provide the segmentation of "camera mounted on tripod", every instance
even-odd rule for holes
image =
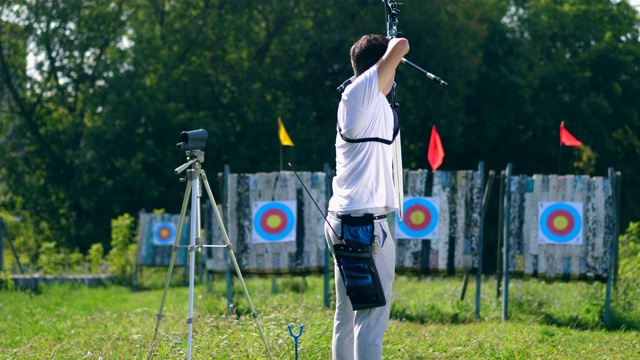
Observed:
[[[208,136],[208,132],[202,128],[197,130],[187,131],[183,131],[180,135],[181,142],[177,143],[176,147],[178,151],[186,151],[188,162],[175,169],[174,171],[177,175],[182,172],[192,165],[196,166],[199,171],[200,167],[200,164],[204,162],[204,152],[201,150],[206,147],[206,143]],[[181,179],[181,181],[185,181],[187,179]]]
[[[180,142],[176,145],[177,151],[200,150],[206,148],[206,143],[208,136],[208,132],[202,128],[197,130],[187,131],[183,131],[180,135]]]
[[[194,314],[193,310],[196,257],[196,252],[200,252],[204,248],[226,248],[231,262],[235,268],[237,276],[240,280],[252,314],[257,324],[258,330],[264,342],[270,360],[274,359],[263,331],[258,320],[258,313],[254,307],[243,278],[230,241],[207,179],[205,172],[201,165],[204,161],[204,150],[208,136],[207,130],[202,129],[185,131],[180,134],[180,142],[176,145],[177,151],[185,151],[188,161],[174,170],[176,175],[188,169],[186,176],[179,181],[187,183],[176,234],[162,299],[150,348],[148,354],[149,360],[154,353],[154,346],[157,338],[160,321],[164,317],[163,310],[173,268],[179,248],[184,248],[188,249],[189,265],[189,298],[187,323],[188,327],[187,359],[191,359]],[[205,190],[212,208],[215,214],[221,234],[225,241],[225,245],[205,244],[201,231],[201,206],[200,201],[203,191]],[[189,221],[190,225],[188,245],[181,245],[177,239],[181,239],[189,201],[191,202]]]

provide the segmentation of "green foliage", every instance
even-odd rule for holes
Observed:
[[[120,281],[127,284],[132,284],[135,269],[137,246],[135,242],[135,220],[130,214],[126,213],[112,220],[111,224],[112,228],[112,234],[111,249],[107,256],[107,262],[109,266],[109,272],[115,276]]]
[[[9,232],[5,234],[5,267],[9,272],[18,273],[19,271],[18,260],[23,270],[27,272],[31,270],[36,271],[39,248],[39,244],[34,232],[37,226],[33,226],[33,222],[20,219],[5,212],[0,213],[6,226],[5,231]],[[14,254],[10,249],[9,239],[10,239],[18,255],[18,259],[16,259]]]
[[[620,235],[619,241],[620,253],[620,261],[628,261],[632,262],[637,261],[637,259],[640,254],[640,221],[636,222],[631,222],[626,230],[624,234]],[[633,273],[629,274],[636,277],[640,279],[640,273]]]
[[[583,145],[576,149],[579,154],[579,160],[573,163],[574,168],[580,171],[580,173],[587,174],[591,174],[595,173],[595,167],[597,156],[589,146]]]
[[[626,318],[630,316],[635,316],[635,319],[640,322],[640,315],[633,312],[635,306],[638,306],[637,301],[640,297],[640,222],[631,222],[623,235],[619,237],[619,272],[616,290],[616,297],[614,297],[615,304],[618,311],[615,315],[615,321],[619,321],[620,318]]]
[[[40,247],[37,263],[39,272],[43,275],[49,275],[78,272],[84,261],[84,256],[77,251],[72,252],[64,248],[58,248],[56,242],[43,242]]]
[[[101,267],[104,263],[105,259],[104,258],[104,246],[100,243],[96,243],[91,246],[86,257],[86,259],[89,264],[90,271],[93,273],[101,273]]]
[[[147,0],[47,1],[8,0],[0,3],[0,93],[4,94],[0,119],[0,207],[19,219],[30,234],[15,239],[32,265],[43,242],[57,241],[58,246],[86,253],[96,241],[109,250],[110,220],[121,214],[138,212],[142,208],[166,208],[169,213],[178,212],[183,193],[173,170],[185,160],[174,148],[181,131],[201,128],[209,130],[205,168],[212,175],[228,164],[233,172],[279,171],[279,146],[276,119],[281,116],[296,147],[284,149],[284,160],[294,163],[299,170],[321,171],[323,163],[334,164],[336,87],[352,74],[347,54],[352,43],[364,33],[385,33],[383,4],[379,1],[151,1]],[[471,0],[467,1],[415,1],[401,5],[399,29],[412,45],[406,58],[450,82],[447,90],[439,88],[408,66],[399,67],[396,82],[401,111],[405,168],[428,168],[425,157],[431,126],[437,123],[447,154],[442,170],[475,169],[479,161],[497,172],[511,162],[519,174],[557,172],[559,122],[563,121],[588,148],[563,152],[561,172],[602,176],[613,163],[622,174],[621,224],[640,219],[638,159],[640,155],[640,95],[638,14],[627,2],[566,0],[558,1]],[[27,52],[35,52],[33,66],[27,66]]]
[[[15,285],[10,273],[6,271],[0,271],[0,290],[13,290],[15,286]]]
[[[64,258],[63,254],[56,251],[56,242],[43,242],[40,247],[39,252],[38,263],[38,267],[43,275],[49,275],[59,273],[62,269],[62,262]]]

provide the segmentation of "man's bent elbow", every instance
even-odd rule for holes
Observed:
[[[404,56],[405,55],[409,52],[410,48],[410,46],[409,41],[405,38],[394,38],[391,43],[390,45],[395,48],[397,48],[400,53]]]

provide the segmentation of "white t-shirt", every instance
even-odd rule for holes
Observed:
[[[399,208],[394,188],[392,173],[393,146],[377,141],[354,143],[346,142],[338,132],[336,139],[336,175],[333,180],[333,195],[329,202],[328,210],[340,213],[363,213],[367,212],[377,214],[392,212]],[[356,78],[352,84],[348,86],[342,95],[337,114],[339,128],[342,135],[349,139],[377,138],[389,141],[393,140],[394,120],[393,113],[385,96],[378,88],[378,77],[376,65],[372,67]]]

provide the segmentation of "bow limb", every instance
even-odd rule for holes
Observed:
[[[393,144],[393,178],[395,186],[396,194],[398,199],[399,207],[398,211],[399,221],[403,221],[404,188],[403,187],[403,171],[402,162],[401,143],[400,132],[399,132]]]

